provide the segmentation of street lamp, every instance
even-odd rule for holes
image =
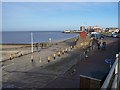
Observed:
[[[51,38],[49,38],[49,42],[51,43]]]
[[[31,54],[32,52],[31,56],[31,60],[33,63],[33,33],[31,31]]]

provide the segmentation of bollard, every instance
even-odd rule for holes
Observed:
[[[71,48],[69,46],[68,50],[69,52]]]
[[[58,56],[60,57],[60,52],[58,52]]]
[[[86,49],[85,54],[85,58],[88,58],[87,51]]]
[[[66,48],[65,52],[67,53],[68,49]]]
[[[80,60],[82,60],[82,55],[80,53]]]
[[[14,59],[16,56],[15,52],[13,55]]]
[[[62,54],[64,54],[64,50],[62,50]]]
[[[41,57],[39,57],[39,61],[41,64],[42,60],[41,62]]]
[[[76,48],[76,45],[74,45],[74,48]]]
[[[89,54],[91,51],[91,46],[89,46],[88,51],[89,49]]]
[[[81,43],[81,46],[83,46],[83,43]]]
[[[10,61],[12,59],[12,55],[10,55]]]
[[[85,42],[85,47],[87,44],[87,42]]]
[[[71,47],[74,48],[74,46]]]
[[[11,54],[11,59],[15,58],[14,57],[14,54]]]
[[[48,64],[50,61],[50,55],[48,58]]]
[[[74,72],[76,72],[75,66],[77,65],[73,65],[73,68],[71,74],[72,76]]]
[[[20,55],[21,56],[23,56],[22,52]]]
[[[75,71],[76,73],[76,69],[74,68],[71,73],[72,76]]]
[[[53,55],[54,61],[56,58],[56,54]]]
[[[31,56],[31,62],[33,62],[33,56]]]
[[[88,48],[87,50],[88,54],[90,52]]]

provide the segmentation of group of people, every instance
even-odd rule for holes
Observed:
[[[97,44],[98,48],[99,51],[100,49],[105,50],[106,48],[106,42],[99,42],[98,40]]]
[[[105,50],[106,48],[106,42],[101,39],[98,39],[92,38],[90,42],[91,42],[90,45],[92,48],[93,49],[96,45],[97,47],[98,50],[102,49],[100,50]]]

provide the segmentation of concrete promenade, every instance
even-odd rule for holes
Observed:
[[[35,62],[30,62],[30,58],[31,54],[23,56],[19,58],[16,58],[10,61],[8,61],[4,63],[2,63],[6,66],[2,68],[3,70],[3,81],[2,81],[4,89],[5,88],[79,88],[79,76],[80,74],[85,75],[99,79],[103,79],[106,74],[109,70],[109,65],[103,60],[107,59],[111,59],[113,60],[115,59],[115,55],[118,51],[118,39],[116,38],[106,38],[108,44],[109,42],[109,45],[107,45],[107,49],[105,51],[101,51],[97,50],[90,51],[89,56],[86,60],[84,57],[84,53],[83,55],[84,49],[74,49],[67,53],[66,53],[60,57],[56,57],[56,59],[49,63],[45,64],[45,63],[41,63],[39,59],[35,57],[37,57],[39,56],[39,52],[34,52]],[[76,69],[76,71],[72,74],[70,73],[74,70],[72,69]],[[44,60],[46,63],[47,58],[44,58]],[[46,52],[48,52],[47,50],[46,48]],[[56,48],[58,48],[57,45]],[[45,55],[45,54],[46,53],[42,54]]]
[[[104,80],[106,76],[110,69],[109,65],[110,66],[108,63],[105,63],[105,59],[110,59],[114,61],[115,60],[116,52],[117,54],[120,50],[120,45],[119,47],[120,40],[118,39],[115,40],[117,41],[109,43],[109,45],[107,45],[107,49],[105,51],[97,50],[93,51],[93,53],[89,55],[90,56],[86,59],[82,59],[81,61],[79,60],[77,64],[70,70],[63,75],[51,82],[46,85],[45,88],[80,88],[80,75],[82,75],[98,79],[99,80]],[[73,70],[74,68],[76,71],[74,73],[72,72]]]

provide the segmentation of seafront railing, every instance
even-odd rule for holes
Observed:
[[[118,60],[119,60],[120,53],[119,54],[116,54],[116,59],[111,69],[110,70],[102,86],[101,86],[101,90],[104,89],[110,88],[113,89],[114,88],[114,89],[118,89],[118,84],[120,80],[118,79]],[[112,78],[113,78],[113,81]],[[114,78],[113,78],[114,77]],[[110,85],[111,84],[111,85]]]

